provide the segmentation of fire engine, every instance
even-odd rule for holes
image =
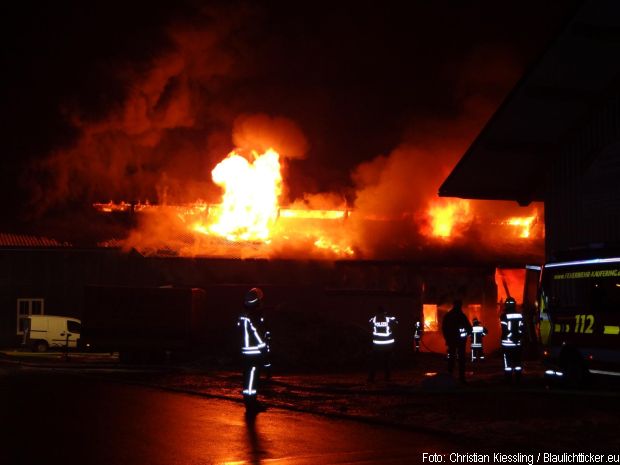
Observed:
[[[545,264],[542,271],[539,297],[540,337],[542,344],[547,376],[562,379],[573,385],[581,384],[589,374],[620,376],[620,256],[598,256],[600,257],[551,262]]]

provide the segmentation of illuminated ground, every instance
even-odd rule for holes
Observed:
[[[527,364],[524,379],[520,386],[505,385],[498,357],[492,357],[482,366],[468,372],[468,384],[462,387],[443,374],[446,362],[436,354],[421,354],[413,368],[396,369],[390,384],[380,381],[372,385],[366,384],[366,373],[359,371],[344,373],[276,374],[263,391],[265,401],[270,407],[324,415],[330,418],[346,418],[377,425],[388,425],[421,432],[459,438],[475,444],[482,441],[486,447],[570,450],[616,449],[620,444],[617,434],[620,423],[620,394],[617,386],[606,381],[596,381],[585,390],[549,389],[542,378],[543,367],[534,361]],[[58,353],[46,362],[21,361],[23,370],[44,371],[53,366],[55,370],[85,373],[105,379],[157,387],[170,391],[189,393],[202,397],[239,401],[240,376],[237,372],[208,370],[198,364],[155,369],[151,367],[135,367],[131,369],[117,365],[113,357],[95,361],[75,355],[69,362],[63,362]],[[18,360],[14,355],[12,360],[15,364]]]

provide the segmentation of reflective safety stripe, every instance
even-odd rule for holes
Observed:
[[[544,266],[546,268],[550,268],[567,266],[578,265],[592,264],[607,263],[615,263],[620,262],[620,258],[608,258],[602,259],[597,259],[583,260],[577,261],[561,262],[553,263],[549,263]]]
[[[510,367],[505,367],[505,371],[512,371],[514,370]]]
[[[616,335],[620,334],[620,326],[611,326],[605,325],[604,328],[604,334],[609,334]]]
[[[481,348],[482,346],[482,344],[480,343],[472,343],[471,346],[473,348]]]
[[[546,370],[545,373],[546,375],[551,376],[555,376],[559,377],[563,376],[563,372],[559,371],[551,370]]]
[[[266,343],[263,341],[258,332],[248,317],[240,317],[240,321],[243,323],[244,333],[244,338],[243,340],[244,344],[242,348],[242,353],[250,355],[260,353],[260,349],[266,348]],[[250,341],[251,336],[254,339],[255,343],[253,346]]]
[[[391,344],[395,342],[395,339],[391,339],[387,340],[373,340],[373,343],[379,345],[384,345]]]
[[[378,336],[390,336],[392,334],[389,329],[387,331],[383,332],[373,331],[373,335]]]
[[[513,313],[511,314],[507,314],[506,317],[508,319],[522,319],[522,315],[518,313]]]
[[[517,371],[521,371],[522,369],[522,367],[520,366],[514,367],[514,370]]]
[[[376,317],[374,317],[369,320],[373,325],[373,336],[383,336],[387,337],[393,335],[390,327],[390,322],[397,319],[394,317],[387,317],[387,321],[377,321]]]
[[[607,371],[601,370],[596,370],[590,369],[589,372],[595,374],[599,374],[615,376],[620,376],[620,372]]]
[[[516,347],[520,345],[520,343],[515,343],[509,340],[502,340],[501,345],[504,347]]]
[[[256,367],[252,367],[250,374],[250,377],[247,389],[244,390],[244,394],[250,395],[254,395],[256,394],[256,390],[254,388],[254,377],[256,369]]]

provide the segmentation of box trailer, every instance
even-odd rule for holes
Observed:
[[[195,288],[147,287],[88,286],[85,289],[85,302],[83,311],[81,345],[84,349],[97,352],[118,352],[121,361],[134,362],[149,362],[160,361],[169,356],[186,356],[199,350],[204,339],[207,327],[205,290]]]

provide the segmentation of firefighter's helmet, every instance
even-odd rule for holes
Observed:
[[[246,293],[244,301],[244,306],[247,308],[257,308],[260,304],[263,298],[263,291],[259,288],[252,288]]]
[[[473,326],[479,326],[480,324],[478,319],[476,318],[474,318],[472,324],[473,322]]]
[[[515,312],[516,310],[516,302],[514,298],[510,297],[508,297],[505,301],[504,306],[504,310],[507,312]]]

